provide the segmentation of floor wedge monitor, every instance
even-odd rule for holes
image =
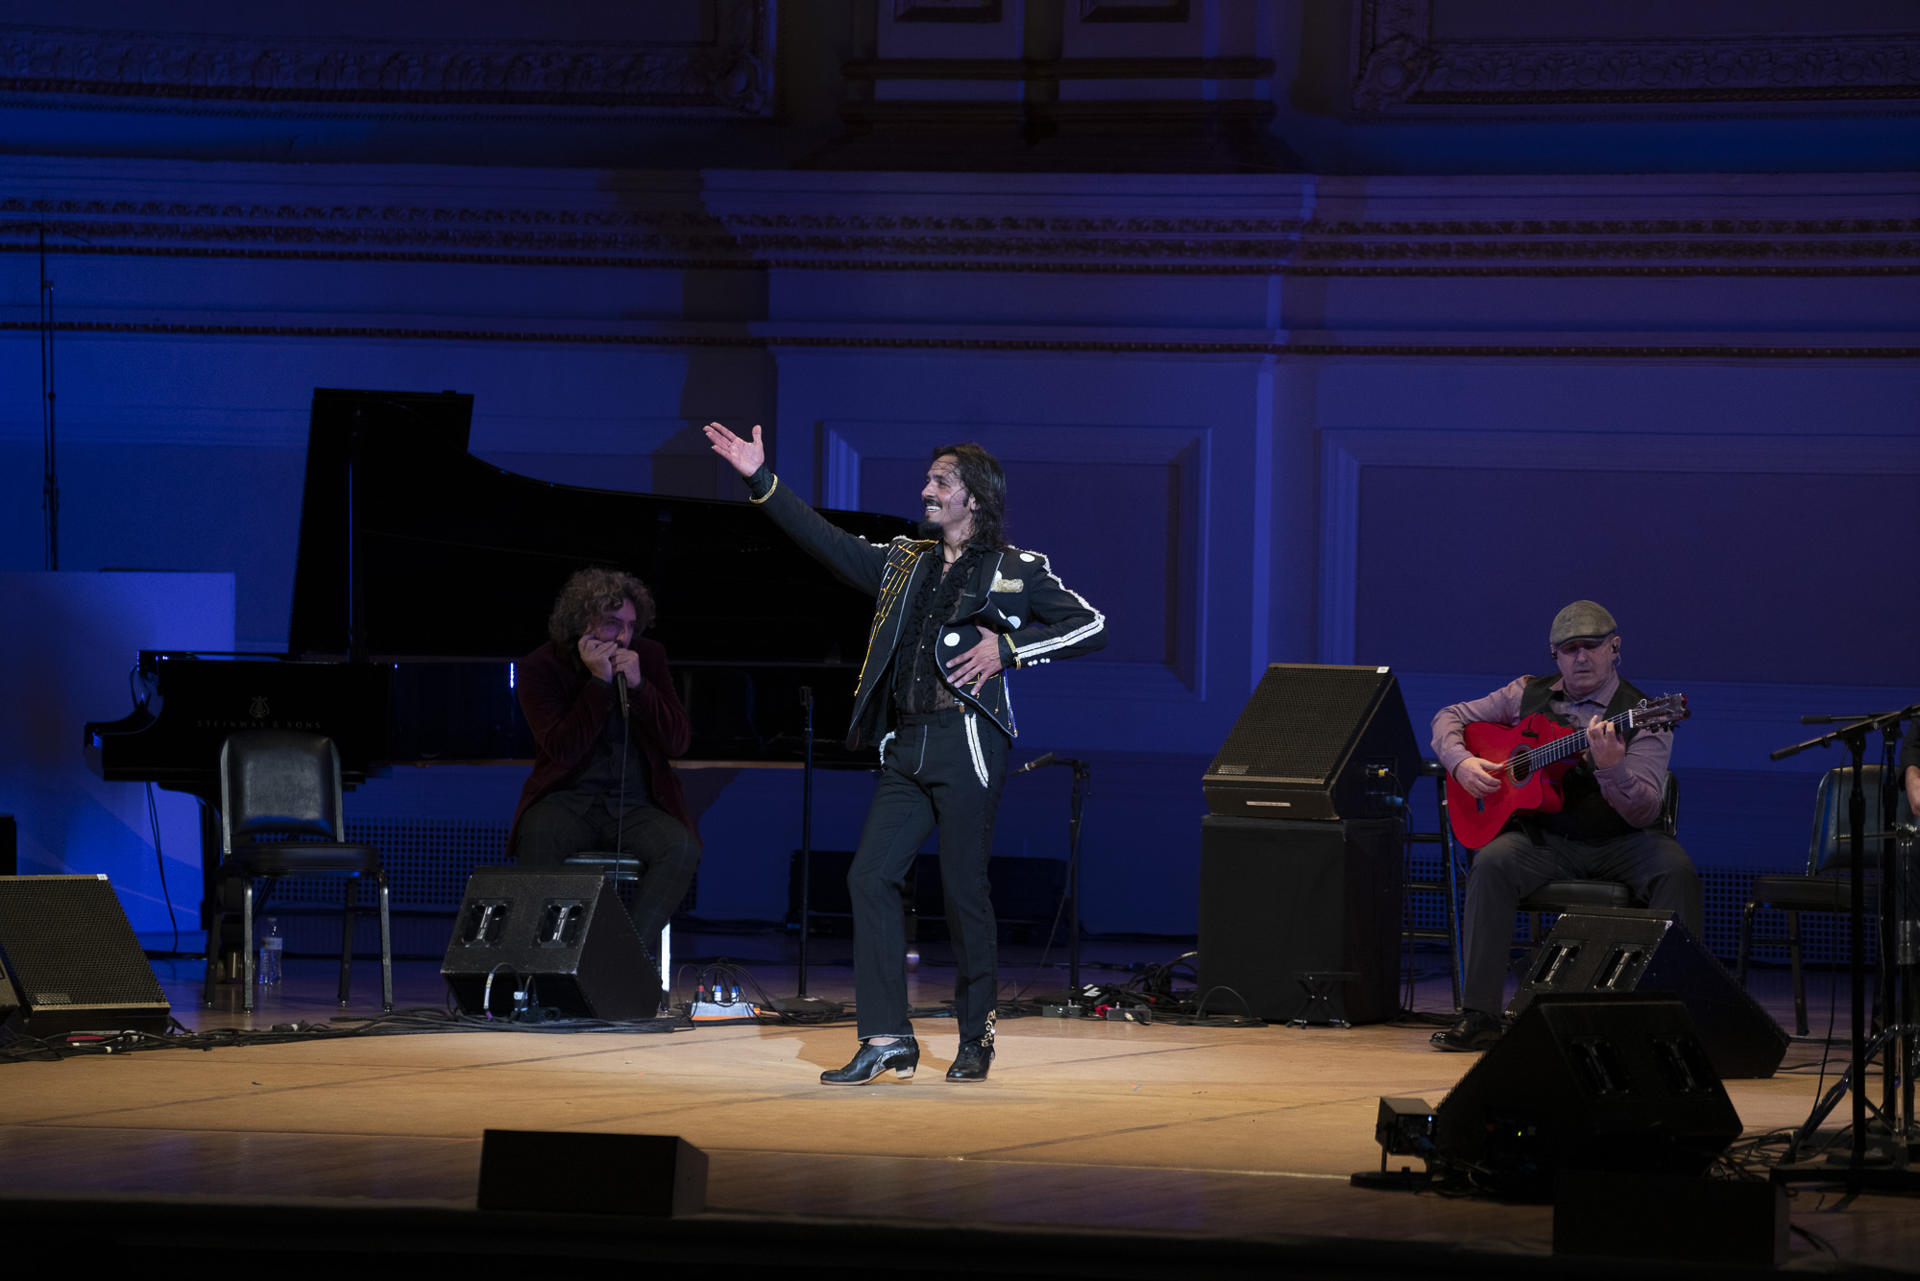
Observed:
[[[1507,1012],[1516,1017],[1540,996],[1556,993],[1634,993],[1669,996],[1684,1003],[1718,1075],[1724,1079],[1772,1077],[1786,1053],[1790,1037],[1669,912],[1631,909],[1591,909],[1559,916],[1533,957]]]
[[[1230,817],[1305,820],[1357,819],[1390,816],[1417,776],[1422,759],[1396,679],[1386,667],[1273,663],[1269,666],[1202,779],[1210,813]]]
[[[170,1006],[112,887],[104,875],[0,876],[0,1024],[26,1035],[43,1038],[83,1030],[166,1032],[170,1022]]]
[[[462,1012],[534,1019],[553,1017],[624,1021],[656,1017],[663,1001],[657,966],[608,879],[602,873],[535,868],[481,867],[470,878],[441,972]]]
[[[1702,1172],[1741,1132],[1741,1122],[1683,1004],[1667,998],[1590,995],[1546,995],[1533,1002],[1467,1072],[1434,1112],[1434,1142],[1445,1162],[1473,1174],[1480,1188],[1517,1197],[1550,1195],[1560,1169],[1693,1175]]]

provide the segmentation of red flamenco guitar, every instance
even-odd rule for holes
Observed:
[[[1464,728],[1464,741],[1472,755],[1500,764],[1501,789],[1483,798],[1475,798],[1450,775],[1445,779],[1451,827],[1460,844],[1479,850],[1499,834],[1516,812],[1557,813],[1565,804],[1561,780],[1589,745],[1586,728],[1571,729],[1556,722],[1543,713],[1535,713],[1510,726],[1487,722],[1468,723]],[[1623,731],[1674,724],[1689,717],[1685,694],[1668,694],[1644,701],[1608,720]]]

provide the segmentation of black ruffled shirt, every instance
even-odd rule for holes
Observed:
[[[958,560],[943,574],[934,568],[923,576],[903,620],[901,640],[893,661],[892,704],[899,713],[929,713],[956,705],[957,700],[940,671],[937,644],[941,630],[951,619],[965,585],[970,579],[984,550],[969,544]]]

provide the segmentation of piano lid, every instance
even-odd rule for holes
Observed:
[[[613,565],[640,576],[655,596],[658,618],[650,632],[677,664],[811,664],[857,667],[864,653],[873,602],[837,580],[789,542],[752,504],[567,486],[516,475],[468,453],[471,395],[316,389],[312,407],[289,640],[290,652],[305,657],[512,659],[529,652],[543,640],[552,599],[571,572],[590,565]],[[879,542],[913,530],[908,519],[861,512],[826,512],[834,524]]]

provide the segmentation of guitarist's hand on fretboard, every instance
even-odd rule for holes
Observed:
[[[1590,759],[1595,770],[1608,769],[1621,763],[1625,759],[1626,745],[1617,727],[1607,720],[1597,715],[1590,719],[1587,728]]]
[[[1502,785],[1501,766],[1495,762],[1479,757],[1468,757],[1460,762],[1455,771],[1455,779],[1468,794],[1476,798],[1483,798],[1497,792]]]

